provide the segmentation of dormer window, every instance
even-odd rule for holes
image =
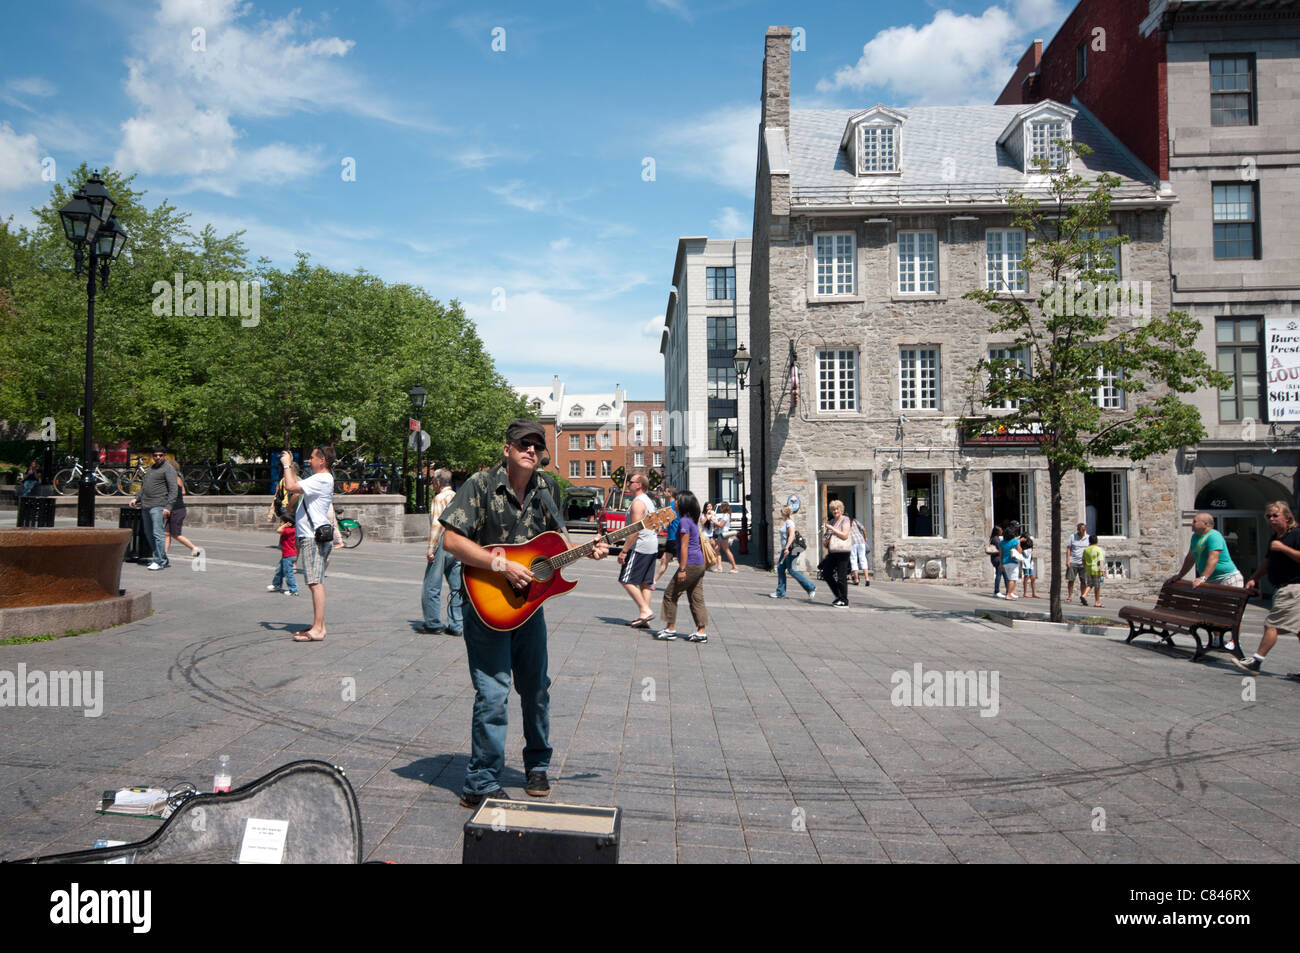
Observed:
[[[1078,111],[1053,101],[1048,100],[1024,108],[1017,113],[998,138],[998,145],[1004,149],[1017,167],[1021,168],[1026,176],[1044,173],[1043,162],[1047,172],[1069,168],[1073,155],[1061,142],[1069,143],[1073,140],[1072,123]]]
[[[542,408],[542,402],[535,399],[532,403],[532,407],[535,412],[540,412]]]
[[[1066,165],[1065,152],[1060,140],[1067,140],[1067,125],[1064,120],[1054,119],[1044,119],[1029,123],[1030,135],[1029,170],[1038,171],[1038,160],[1046,160],[1048,170],[1060,169]]]
[[[858,175],[898,174],[901,170],[901,138],[902,126],[906,120],[904,115],[881,104],[849,118],[841,139],[841,149],[846,150],[852,167]]]
[[[611,410],[610,406],[606,404],[603,404],[599,406],[597,413],[598,416],[608,416]]]
[[[893,125],[878,125],[873,124],[861,126],[862,135],[859,172],[864,173],[890,173],[898,171],[898,128]]]
[[[570,415],[572,417],[581,417],[584,413],[584,408],[580,405],[576,404],[571,408]]]

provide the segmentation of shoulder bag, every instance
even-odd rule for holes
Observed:
[[[852,545],[850,538],[842,538],[830,531],[829,536],[828,552],[835,553],[847,553],[851,551]],[[838,520],[834,526],[840,526]]]

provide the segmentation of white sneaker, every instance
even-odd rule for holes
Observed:
[[[809,592],[806,600],[810,603],[816,602],[816,588],[815,588]]]
[[[163,567],[155,562],[152,562],[146,567],[148,571],[160,571]]]
[[[786,596],[773,592],[771,593],[769,593],[769,598],[775,599],[779,599],[786,598]]]
[[[281,591],[280,588],[272,584],[267,586],[266,588],[268,592],[274,592]]]
[[[1005,594],[999,593],[993,593],[994,598],[1004,599],[1009,598]]]

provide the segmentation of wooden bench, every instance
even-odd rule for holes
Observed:
[[[1247,602],[1258,591],[1207,583],[1195,588],[1190,581],[1179,580],[1163,583],[1154,608],[1123,606],[1118,616],[1129,623],[1130,632],[1125,644],[1131,643],[1138,634],[1150,633],[1159,637],[1170,647],[1175,647],[1171,636],[1175,633],[1189,634],[1196,640],[1197,649],[1191,661],[1198,661],[1207,650],[1229,651],[1238,658],[1244,658],[1240,645],[1240,624]],[[1205,633],[1206,639],[1202,642],[1201,632]]]

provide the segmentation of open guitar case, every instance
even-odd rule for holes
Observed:
[[[358,802],[350,782],[339,768],[321,761],[305,760],[285,765],[252,782],[228,793],[195,795],[184,801],[153,835],[142,841],[109,848],[91,849],[20,860],[15,863],[56,864],[228,864],[238,860],[248,818],[288,821],[282,864],[356,864],[362,861],[362,834]]]

